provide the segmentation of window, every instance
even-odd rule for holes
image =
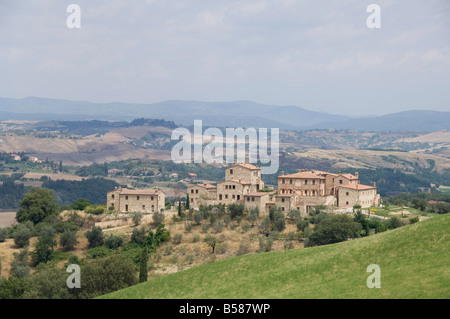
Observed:
[[[346,205],[349,205],[349,202],[346,202]]]
[[[339,184],[343,184],[343,180],[339,180]]]
[[[349,192],[346,192],[346,196],[349,196]]]
[[[285,199],[283,197],[282,200],[283,204],[285,201]]]
[[[145,210],[146,206],[144,205],[142,205],[142,209]]]
[[[255,200],[254,196],[253,198],[252,196],[252,202],[256,201]]]
[[[136,199],[139,200],[140,200],[140,197],[138,195]]]
[[[233,185],[233,189],[237,188],[236,187],[236,185]]]
[[[151,201],[155,200],[154,199],[153,195],[152,197],[151,195]]]
[[[194,189],[191,189],[191,194],[195,193],[194,192]]]
[[[304,194],[304,196],[307,196],[307,191],[305,189]]]
[[[225,185],[225,189],[228,189],[228,185]]]
[[[237,200],[240,200],[240,195],[237,195]]]
[[[290,184],[292,184],[292,179],[290,179]]]
[[[305,180],[304,184],[307,185],[308,184],[308,180]]]
[[[111,197],[112,197],[113,200],[115,197],[115,195],[113,193]]]
[[[247,201],[249,202],[250,201],[250,197],[247,197]]]
[[[128,205],[125,205],[125,211],[128,212]]]
[[[285,210],[284,206],[283,208],[282,206],[281,209],[284,213]]]
[[[228,199],[228,195],[226,193],[225,198],[226,199]]]
[[[233,175],[233,169],[230,169],[230,175]]]
[[[128,200],[128,196],[125,196],[125,199]]]
[[[232,199],[235,199],[235,195],[232,195]]]
[[[315,185],[316,184],[316,180],[312,180],[312,184]]]
[[[198,194],[198,188],[196,191],[196,194]]]
[[[219,200],[222,200],[222,194],[219,194]]]
[[[154,212],[154,205],[151,206],[151,211]]]

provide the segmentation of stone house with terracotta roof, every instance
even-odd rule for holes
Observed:
[[[123,189],[120,187],[108,192],[107,193],[107,207],[113,207],[114,211],[125,212],[141,212],[145,213],[160,212],[164,211],[165,207],[165,193],[157,188],[153,189]]]

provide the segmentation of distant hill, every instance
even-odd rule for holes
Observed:
[[[410,298],[415,299],[435,298],[444,299],[450,298],[450,275],[448,268],[450,261],[450,254],[444,253],[450,249],[450,238],[447,233],[450,226],[450,214],[430,218],[417,223],[363,238],[335,244],[301,249],[254,254],[231,258],[182,271],[152,280],[100,297],[107,299],[190,299],[194,298],[237,299],[313,299],[317,298],[396,299]],[[381,288],[368,288],[366,282],[371,273],[367,273],[367,267],[372,264],[379,265],[381,274]]]
[[[299,129],[319,123],[329,121],[339,121],[348,119],[350,117],[311,111],[295,106],[277,106],[261,104],[249,101],[216,102],[184,101],[173,100],[149,104],[115,103],[97,103],[28,97],[23,99],[0,98],[0,120],[69,120],[95,119],[102,120],[131,120],[142,117],[147,118],[160,118],[184,125],[193,125],[193,121],[197,119],[203,120],[203,126],[228,126],[261,127],[287,129]]]
[[[268,105],[247,101],[213,102],[172,100],[148,104],[122,103],[95,103],[83,101],[74,101],[31,97],[20,99],[0,98],[0,120],[88,120],[130,121],[137,118],[144,118],[163,119],[187,126],[193,125],[193,120],[202,119],[204,126],[229,127],[255,127],[278,128],[286,130],[323,129],[348,129],[358,131],[400,131],[431,132],[443,129],[450,130],[450,112],[424,111],[409,111],[367,118],[352,118],[348,116],[312,111],[294,105],[284,106]]]
[[[355,118],[339,121],[326,122],[312,125],[308,128],[315,129],[327,129],[331,128],[336,129],[351,129],[357,131],[402,131],[425,132],[433,132],[444,129],[450,130],[450,112],[445,112],[421,110],[414,110],[367,118]]]

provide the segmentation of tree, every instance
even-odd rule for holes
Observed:
[[[122,237],[116,235],[110,234],[105,241],[105,246],[110,249],[117,249],[121,246],[122,246],[124,241]]]
[[[75,231],[67,230],[65,230],[63,234],[60,237],[59,241],[60,245],[65,251],[69,251],[73,250],[75,245],[78,244],[77,236]]]
[[[252,228],[253,227],[255,222],[258,220],[259,214],[259,209],[258,207],[255,207],[251,208],[249,213],[248,220],[251,224]]]
[[[288,216],[291,220],[295,221],[299,218],[300,218],[301,214],[300,216],[300,211],[296,209],[289,211]]]
[[[164,222],[165,216],[163,212],[155,212],[153,215],[153,222],[154,226],[158,226]]]
[[[17,253],[16,251],[13,255],[13,260],[11,263],[11,267],[10,271],[11,275],[16,277],[19,278],[23,278],[29,275],[30,271],[30,268],[28,264],[28,249],[24,248]]]
[[[104,235],[102,229],[99,227],[93,226],[91,229],[86,232],[86,238],[88,239],[89,245],[88,243],[89,248],[94,248],[103,245],[104,239]]]
[[[62,172],[63,171],[63,167],[62,160],[60,160],[59,167],[59,172]]]
[[[91,205],[90,201],[88,199],[84,198],[78,198],[77,200],[72,203],[71,208],[75,210],[83,211],[86,207]]]
[[[27,281],[24,279],[18,278],[14,276],[12,276],[7,279],[0,279],[0,299],[20,299],[24,296],[23,295],[27,289]]]
[[[228,206],[228,208],[231,214],[231,218],[233,219],[238,217],[242,217],[245,208],[243,204],[241,203],[235,204],[237,203],[233,203]]]
[[[142,253],[140,263],[139,282],[142,283],[142,282],[146,282],[148,278],[148,252],[147,247],[145,247],[142,249]]]
[[[186,199],[186,209],[189,209],[190,207],[190,199],[189,194],[188,192]]]
[[[40,188],[32,187],[30,190],[19,203],[21,207],[16,216],[17,221],[20,223],[27,221],[31,221],[36,224],[42,221],[47,217],[53,215],[57,215],[59,211],[58,209],[58,205],[55,201],[55,195],[53,191],[45,188]]]
[[[0,228],[0,242],[4,242],[8,237],[8,233],[9,233],[7,228]]]
[[[179,201],[178,204],[178,216],[181,217],[182,217],[182,212],[181,201]]]
[[[32,233],[30,229],[21,223],[17,228],[14,234],[14,243],[20,248],[27,246],[32,235]]]
[[[132,220],[135,226],[137,227],[140,223],[143,217],[143,214],[140,212],[135,212],[133,213],[132,214]]]
[[[269,217],[272,223],[272,229],[274,229],[280,231],[280,232],[285,229],[285,217],[283,212],[282,212],[280,207],[276,206],[272,206],[269,211]]]
[[[324,245],[327,244],[335,243],[347,240],[351,238],[356,238],[360,237],[361,227],[360,223],[354,222],[352,218],[346,215],[336,215],[322,220],[318,223],[315,226],[314,232],[309,236],[308,241],[308,246]]]
[[[82,283],[79,295],[80,298],[92,298],[125,288],[134,285],[138,283],[136,269],[132,261],[120,254],[113,254],[112,256],[88,263],[83,266],[82,275]]]
[[[37,241],[35,245],[35,250],[31,253],[33,266],[37,266],[41,263],[45,263],[51,260],[53,256],[53,250],[57,243],[53,236],[49,234],[45,234],[44,236],[40,236]]]
[[[217,245],[217,241],[216,237],[213,236],[209,234],[203,239],[204,243],[212,249],[212,253],[214,254],[216,245]]]

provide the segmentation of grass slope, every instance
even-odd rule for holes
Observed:
[[[156,279],[103,296],[101,298],[128,298],[132,299],[151,298],[169,298],[173,299],[192,298],[328,298],[450,298],[450,235],[450,215],[443,215],[394,230],[364,238],[331,245],[294,250],[249,255],[232,258],[183,271]],[[378,264],[381,269],[381,288],[367,288],[366,281],[369,275],[366,271],[369,264]]]

